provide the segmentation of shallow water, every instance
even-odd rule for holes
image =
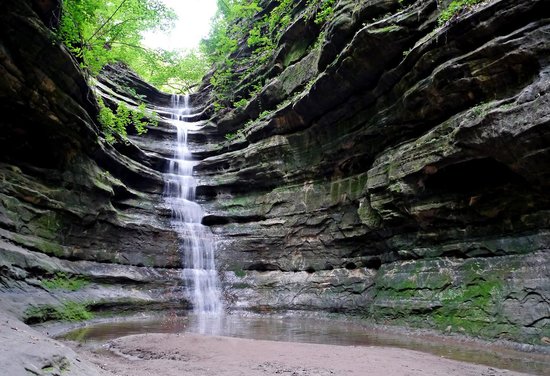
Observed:
[[[136,334],[153,333],[194,333],[264,340],[311,343],[348,346],[392,346],[430,353],[442,357],[538,375],[550,375],[550,357],[537,354],[533,354],[474,343],[460,343],[455,340],[446,338],[409,336],[370,329],[356,322],[283,316],[250,316],[228,315],[221,317],[199,318],[195,316],[184,317],[170,316],[159,318],[131,321],[103,323],[88,326],[69,332],[60,338],[67,340],[72,340],[90,344],[100,344],[119,337]]]

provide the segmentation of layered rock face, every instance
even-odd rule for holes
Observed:
[[[0,106],[2,114],[0,125],[0,307],[31,323],[61,316],[70,316],[73,311],[117,311],[172,308],[184,308],[186,304],[181,295],[180,260],[177,235],[169,227],[170,211],[163,205],[163,158],[153,153],[146,153],[131,143],[117,143],[114,148],[101,138],[97,126],[98,105],[76,61],[60,45],[51,32],[33,10],[33,1],[8,0],[4,2],[0,22],[1,43],[0,48]],[[132,100],[112,91],[113,86],[123,93],[124,83],[113,84],[111,71],[98,85],[102,97],[126,99],[131,106]],[[168,102],[169,98],[134,78],[132,82],[136,91],[157,103]],[[173,136],[165,133],[166,140]]]
[[[549,10],[544,0],[488,0],[463,12],[440,28],[436,19],[450,1],[342,0],[335,2],[334,16],[322,26],[306,15],[312,4],[305,0],[295,2],[290,26],[283,32],[272,59],[254,69],[237,86],[235,99],[245,98],[251,84],[264,86],[243,108],[213,114],[211,88],[206,86],[194,97],[196,120],[207,121],[204,130],[189,136],[197,160],[198,194],[209,215],[203,220],[218,236],[217,258],[228,308],[263,311],[306,310],[356,314],[385,322],[424,326],[539,344],[550,338],[549,208],[550,138]],[[69,308],[72,302],[93,311],[183,307],[188,304],[182,299],[177,235],[169,227],[170,210],[163,203],[162,171],[173,147],[176,132],[163,122],[143,137],[112,146],[103,142],[95,120],[99,109],[77,64],[58,44],[44,23],[52,17],[34,14],[31,1],[6,0],[0,19],[0,107],[2,111],[0,142],[0,308],[34,323],[48,318],[56,307]],[[121,75],[113,67],[97,83],[98,92],[108,104],[123,100],[132,106],[136,92],[161,111],[170,99],[130,74]],[[79,280],[81,289],[54,288]],[[250,54],[243,41],[239,55]],[[263,7],[268,10],[275,3],[263,0]]]
[[[205,218],[219,238],[218,262],[223,273],[226,296],[231,307],[263,311],[302,310],[354,313],[384,321],[433,327],[485,336],[539,343],[550,336],[550,210],[550,126],[550,38],[549,7],[541,0],[488,0],[465,10],[440,28],[436,19],[449,2],[380,0],[360,1],[336,1],[334,17],[322,28],[303,15],[307,2],[296,2],[291,26],[282,34],[273,59],[258,69],[266,85],[245,107],[212,116],[220,134],[197,157],[207,157],[197,166],[203,200],[210,215]],[[233,133],[242,129],[232,141],[221,141],[224,134]],[[209,99],[203,94],[203,106],[209,108]],[[248,77],[239,85],[246,88]]]

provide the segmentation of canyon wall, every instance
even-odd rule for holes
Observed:
[[[196,167],[199,200],[209,214],[202,221],[211,227],[217,238],[217,262],[228,309],[273,312],[293,310],[352,314],[382,322],[436,328],[449,331],[540,344],[550,339],[549,209],[550,115],[550,12],[544,0],[490,0],[466,9],[440,27],[437,19],[450,1],[342,0],[335,2],[333,16],[322,25],[310,18],[311,2],[295,1],[290,24],[281,34],[272,56],[262,63],[251,57],[241,64],[250,72],[235,82],[234,101],[247,99],[245,105],[219,111],[208,80],[193,98],[195,120],[204,122],[203,131],[190,134],[191,147],[200,163]],[[32,323],[50,319],[56,309],[73,302],[98,313],[187,308],[177,236],[170,228],[170,210],[164,203],[162,173],[175,141],[175,130],[162,121],[145,135],[112,145],[104,142],[97,122],[98,106],[77,63],[33,10],[33,1],[7,0],[0,18],[0,109],[0,308]],[[94,88],[109,103],[137,104],[136,94],[162,114],[170,99],[131,74],[114,67],[106,70]],[[54,288],[56,284],[81,281],[77,291]],[[238,56],[252,56],[245,40],[241,41]],[[264,9],[274,8],[274,1],[261,1]]]
[[[246,98],[246,88],[259,81],[264,86],[243,105],[212,114],[213,96],[202,95],[201,101],[220,133],[196,157],[204,159],[195,170],[201,179],[200,193],[209,214],[204,220],[219,237],[218,261],[230,307],[265,312],[292,310],[306,310],[356,314],[376,320],[542,344],[550,334],[549,176],[550,172],[550,73],[549,10],[542,0],[486,1],[468,8],[440,27],[437,18],[450,2],[374,0],[361,2],[340,0],[334,5],[334,15],[323,27],[307,17],[308,2],[296,2],[292,11],[293,22],[281,35],[272,57],[265,63],[252,60],[258,67],[235,84],[235,101]],[[242,41],[237,56],[251,56],[246,42]]]
[[[68,53],[33,10],[34,1],[9,0],[4,2],[0,22],[0,107],[2,115],[0,125],[0,307],[31,324],[55,318],[94,312],[117,312],[187,308],[188,304],[182,295],[181,266],[177,235],[169,228],[170,209],[165,207],[163,200],[163,182],[164,158],[154,153],[146,153],[130,142],[110,145],[102,138],[97,119],[98,105],[78,62]],[[124,90],[143,95],[159,104],[169,105],[169,96],[159,93],[135,77],[117,78],[116,69],[106,72],[95,88],[107,103],[116,99],[136,105],[131,96],[124,97]],[[160,123],[166,139],[175,138],[166,124]],[[133,90],[128,89],[128,78]]]

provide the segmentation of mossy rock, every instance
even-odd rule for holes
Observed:
[[[73,322],[89,320],[93,318],[93,314],[88,309],[88,304],[72,301],[67,301],[62,304],[57,306],[51,305],[46,305],[32,306],[24,312],[23,317],[24,322],[28,324],[36,324],[54,320],[63,321],[69,321]]]

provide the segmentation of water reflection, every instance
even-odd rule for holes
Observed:
[[[159,319],[106,323],[85,327],[66,334],[61,338],[80,342],[98,344],[123,336],[148,333],[191,333],[265,340],[326,344],[346,346],[383,346],[398,347],[431,353],[442,357],[490,366],[541,375],[550,375],[550,358],[539,354],[531,354],[505,349],[485,348],[481,345],[465,344],[434,338],[423,338],[393,334],[371,329],[354,322],[294,317],[294,316],[261,316],[244,317],[239,315],[211,316],[200,315],[186,317],[170,316]]]

